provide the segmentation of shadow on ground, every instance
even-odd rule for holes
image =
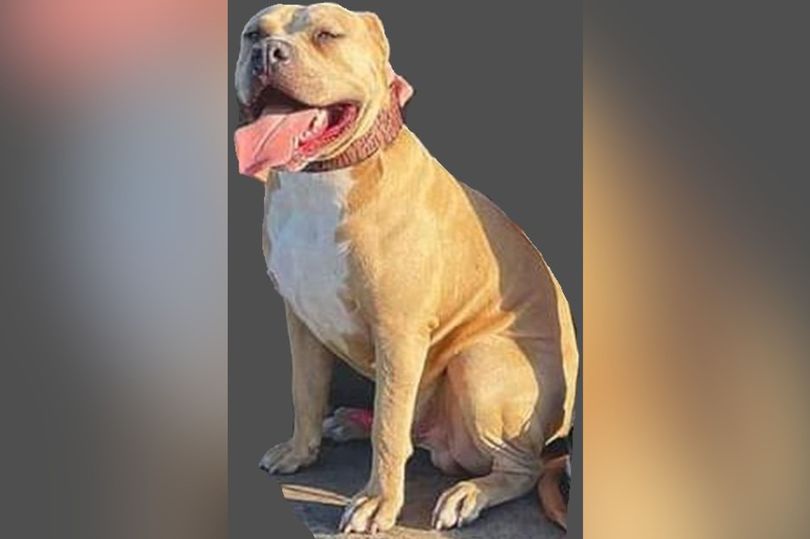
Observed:
[[[518,539],[528,538],[547,539],[564,537],[563,533],[544,518],[540,511],[535,490],[518,500],[485,511],[479,520],[467,527],[457,530],[438,532],[430,529],[430,515],[438,495],[457,480],[440,474],[431,464],[426,451],[418,450],[407,466],[406,502],[397,527],[390,531],[374,536],[381,539],[400,538]],[[340,445],[324,444],[318,464],[296,474],[279,478],[285,498],[293,505],[294,510],[318,539],[339,539],[364,536],[337,534],[336,530],[343,508],[349,497],[365,485],[370,465],[370,447],[368,442],[352,442]]]

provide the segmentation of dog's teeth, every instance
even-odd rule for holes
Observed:
[[[316,117],[316,126],[320,128],[325,122],[328,116],[327,110],[323,109],[319,109],[318,114]]]

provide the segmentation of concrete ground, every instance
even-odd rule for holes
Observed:
[[[458,479],[443,476],[431,463],[426,451],[418,450],[408,464],[406,491],[406,503],[397,526],[391,531],[374,536],[382,539],[395,538],[419,539],[426,538],[497,539],[521,539],[525,538],[548,539],[564,537],[564,533],[544,518],[539,509],[535,490],[522,498],[484,512],[479,520],[466,527],[456,530],[438,532],[430,529],[430,515],[434,504],[440,493]],[[319,461],[313,466],[294,475],[279,477],[284,497],[292,503],[294,510],[318,539],[340,539],[364,536],[339,534],[336,530],[343,508],[349,497],[365,485],[370,466],[370,447],[367,441],[339,444],[325,443]]]

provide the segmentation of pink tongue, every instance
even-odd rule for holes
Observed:
[[[269,168],[276,167],[286,164],[292,159],[295,147],[295,137],[305,132],[318,113],[318,109],[308,109],[288,114],[265,114],[254,122],[237,130],[234,138],[240,173],[245,175],[256,176],[261,180],[266,181],[259,174]]]

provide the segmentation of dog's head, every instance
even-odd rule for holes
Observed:
[[[276,5],[259,12],[248,22],[241,36],[241,48],[235,75],[236,94],[240,104],[244,124],[235,135],[241,172],[265,180],[269,169],[296,171],[315,161],[326,160],[338,155],[371,128],[378,114],[394,97],[402,106],[413,93],[410,85],[394,73],[389,64],[389,47],[380,18],[371,13],[354,13],[336,4],[325,3],[308,6]]]

